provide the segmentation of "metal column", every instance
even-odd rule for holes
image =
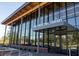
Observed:
[[[53,30],[53,35],[54,43],[54,47],[56,47],[56,39],[55,30]]]
[[[21,43],[20,45],[21,41],[22,36],[21,38],[22,30],[22,26],[23,18],[21,18],[21,28],[20,35],[19,46],[19,57],[20,55],[20,49],[21,45],[20,47]]]
[[[39,3],[38,14],[38,20],[40,20],[40,1]],[[37,53],[39,53],[39,39],[37,39]],[[40,34],[41,33],[38,33],[38,38]]]

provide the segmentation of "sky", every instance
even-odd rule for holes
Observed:
[[[4,36],[5,28],[5,26],[1,24],[1,22],[5,19],[17,9],[23,4],[25,3],[23,2],[0,2],[0,38],[3,36]]]

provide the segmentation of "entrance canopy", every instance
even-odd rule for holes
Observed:
[[[76,28],[70,24],[66,22],[66,20],[59,19],[57,20],[51,21],[51,23],[48,23],[40,24],[36,26],[34,26],[33,31],[39,31],[45,29],[49,29],[54,28],[61,27],[65,26],[63,27],[67,26],[69,30],[72,30],[73,28],[78,29]]]

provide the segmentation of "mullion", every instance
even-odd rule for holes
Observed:
[[[66,28],[66,44],[67,54],[68,56],[68,38],[67,29],[67,25]],[[67,3],[65,1],[65,5],[66,17],[66,21],[68,24],[68,20],[67,11]]]
[[[11,42],[12,32],[12,24],[10,28],[9,39],[9,43],[8,43],[10,47]]]
[[[47,31],[43,30],[43,34],[44,32],[43,36],[44,34],[43,38],[44,36],[43,40],[44,42],[43,41],[44,46],[42,47],[45,47],[45,34],[46,36],[45,32]],[[45,6],[43,10],[44,12],[43,24],[45,23]]]
[[[56,28],[54,28],[54,31],[52,36],[55,38],[53,38],[54,42],[54,47],[56,47],[56,37],[55,32]],[[55,14],[55,1],[53,4],[53,20],[55,20],[55,16],[54,18]]]
[[[10,34],[11,32],[10,41],[10,46],[12,44],[12,40],[13,34],[13,26],[12,24],[11,29]]]
[[[43,25],[44,23],[44,10],[43,9],[45,8],[41,8],[42,17],[41,15],[42,18],[43,16],[42,23]],[[43,39],[42,43],[42,47],[44,47],[44,30],[42,30],[43,34],[42,32],[42,41]]]
[[[13,35],[14,37],[13,30],[14,25],[12,28],[12,33],[11,44],[14,44],[12,43],[13,41]]]
[[[52,16],[53,18],[54,21],[54,1],[52,4],[53,12],[52,11],[53,14]]]
[[[49,29],[47,29],[47,33],[48,37],[47,39],[48,47],[48,53],[49,51]],[[48,18],[47,24],[49,21],[49,6],[47,6],[48,13],[47,14],[47,20]]]
[[[11,37],[12,33],[11,35],[12,27],[12,25],[10,29],[9,41],[9,46],[11,43]]]
[[[48,37],[47,37],[48,49],[48,53],[49,51],[49,29],[47,29],[47,33]]]
[[[36,47],[37,37],[37,32],[35,32],[35,45]],[[35,15],[36,24],[35,27],[37,24],[37,14],[36,16],[37,12],[36,10]]]
[[[60,50],[62,47],[62,39],[61,34],[62,36],[61,32],[61,30],[59,36],[61,37],[59,38],[60,44]],[[60,1],[59,3],[59,20],[60,18]],[[58,28],[61,29],[61,27]],[[61,50],[60,51],[61,53]]]
[[[26,29],[25,22],[24,23],[24,40],[23,44],[25,45],[25,39]],[[25,19],[23,20],[25,21]]]
[[[19,32],[20,28],[20,23],[18,22],[17,26],[16,24],[17,28],[16,31],[17,29],[16,35],[17,35],[16,39],[16,43],[18,46],[19,34],[20,30]]]
[[[14,32],[16,31],[16,27],[14,25],[14,30],[13,28]],[[14,41],[13,39],[14,42],[13,43],[15,44],[15,39],[16,41],[15,37],[15,33],[14,35]]]
[[[21,20],[21,26],[20,37],[19,43],[21,46],[22,34],[22,29],[23,21],[23,17]]]
[[[74,11],[75,23],[76,29],[77,27],[76,15],[75,4],[75,2],[73,2],[74,4]],[[77,56],[78,54],[78,39],[76,39],[77,43]],[[77,35],[77,30],[76,32],[76,37]]]
[[[60,18],[60,2],[58,2],[58,10],[59,8],[58,13],[59,13],[58,16],[59,20]]]
[[[21,28],[21,35],[20,33],[21,37],[21,41],[20,39],[21,43],[21,45],[24,45],[24,33],[22,32],[25,32],[24,28],[25,30],[24,26],[25,24],[24,23],[24,19],[23,21],[24,17],[21,21],[22,21]]]
[[[26,38],[25,39],[26,36],[26,23],[25,19],[27,18],[26,16],[24,20],[25,22],[25,28],[24,39],[24,45],[27,45],[25,44]]]
[[[31,28],[31,22],[30,15],[28,17],[30,18],[27,20],[30,20],[29,23],[29,47],[31,43],[30,44],[30,40]]]

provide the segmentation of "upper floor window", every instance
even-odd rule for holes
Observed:
[[[44,17],[45,21],[43,22],[47,23],[48,21],[48,6],[46,7],[44,7],[44,11],[45,15],[44,13],[45,19]]]
[[[74,3],[72,3],[68,2],[67,5],[67,18],[75,17],[74,16]]]
[[[76,16],[79,16],[79,2],[75,2],[75,10]]]
[[[54,20],[60,19],[59,18],[59,3],[54,3]]]
[[[68,18],[68,23],[73,26],[75,26],[75,18],[70,18],[69,20]]]
[[[53,15],[54,11],[54,9],[53,5],[54,7],[53,2],[50,6],[49,4],[49,21],[50,23],[53,19],[54,17],[54,13]]]
[[[66,14],[65,3],[63,2],[64,3],[60,3],[60,19],[66,19]]]
[[[79,28],[79,17],[76,17],[76,22],[77,24],[76,23],[78,30]]]

